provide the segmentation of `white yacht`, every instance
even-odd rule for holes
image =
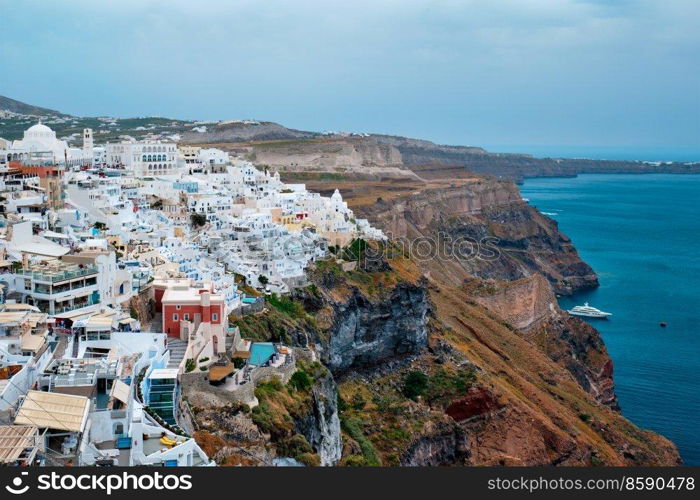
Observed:
[[[612,315],[612,313],[605,312],[598,309],[589,305],[586,301],[583,306],[576,306],[567,311],[572,315],[593,318],[598,318],[605,319]]]

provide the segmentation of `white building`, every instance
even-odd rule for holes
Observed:
[[[106,147],[106,164],[113,167],[122,167],[133,172],[134,176],[141,177],[148,177],[158,175],[172,175],[178,173],[177,162],[177,148],[175,143],[155,141],[108,143]]]
[[[27,129],[24,133],[23,139],[13,141],[9,152],[10,154],[35,153],[50,153],[53,162],[58,164],[77,165],[81,165],[85,160],[83,149],[70,147],[66,141],[57,139],[56,133],[47,126],[40,122]],[[89,162],[93,161],[90,157]]]

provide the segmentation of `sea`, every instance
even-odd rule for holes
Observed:
[[[615,146],[590,146],[534,145],[522,145],[484,144],[485,149],[493,152],[529,154],[541,158],[571,158],[605,160],[643,161],[658,162],[700,162],[700,147],[696,145],[666,147],[652,146],[641,148],[639,146],[623,148]]]
[[[521,188],[522,196],[544,213],[558,222],[560,231],[570,237],[584,261],[593,267],[599,277],[600,288],[560,299],[560,306],[565,309],[588,302],[593,306],[614,314],[609,320],[588,320],[600,331],[614,363],[614,379],[623,414],[640,427],[658,432],[676,443],[685,464],[700,466],[700,175],[672,175],[584,174],[574,178],[527,178]]]

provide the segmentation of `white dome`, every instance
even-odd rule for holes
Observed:
[[[26,131],[27,133],[38,134],[52,133],[53,131],[47,126],[39,122],[28,129]]]

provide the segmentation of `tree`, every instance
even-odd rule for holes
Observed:
[[[269,283],[269,279],[265,276],[263,275],[259,275],[258,278],[258,282],[262,285],[264,286],[268,284]]]
[[[207,221],[205,215],[197,213],[192,213],[190,216],[190,220],[192,225],[196,227],[201,227],[205,225]]]

